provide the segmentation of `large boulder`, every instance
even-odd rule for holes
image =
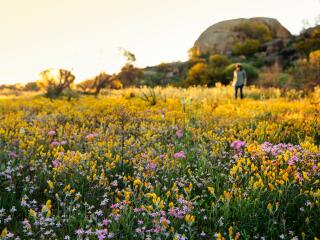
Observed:
[[[244,18],[228,20],[217,23],[211,26],[201,34],[194,44],[193,48],[200,54],[204,53],[217,54],[223,54],[230,55],[232,51],[232,47],[235,42],[242,42],[249,37],[247,35],[244,31],[239,31],[239,26],[246,24],[247,26],[259,24],[264,26],[270,33],[273,39],[277,39],[285,41],[292,36],[291,35],[290,32],[284,27],[280,24],[278,20],[271,18],[267,18],[260,17],[247,19]]]

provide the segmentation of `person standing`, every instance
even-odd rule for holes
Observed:
[[[240,90],[240,98],[243,99],[243,88],[247,83],[247,76],[245,71],[242,67],[240,63],[238,63],[236,64],[236,68],[234,71],[233,82],[235,93],[235,99],[237,99],[238,95],[238,90]]]

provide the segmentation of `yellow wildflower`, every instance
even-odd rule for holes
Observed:
[[[36,213],[33,209],[29,209],[29,215],[35,218],[37,214]]]
[[[138,186],[142,184],[142,183],[139,179],[135,179],[137,180],[134,180],[133,184],[134,186]]]
[[[166,192],[166,196],[169,197],[171,194],[170,190]]]
[[[228,229],[228,232],[231,239],[233,235],[233,229],[231,225]]]
[[[214,194],[214,188],[212,187],[208,187],[208,192],[209,190],[210,194]]]
[[[50,189],[52,189],[54,186],[53,182],[50,180],[47,181],[47,182]]]
[[[188,214],[186,214],[185,217],[185,221],[188,223],[193,223],[195,220],[195,216]]]
[[[1,237],[4,238],[6,237],[8,232],[6,227],[2,230]]]
[[[273,207],[271,203],[270,202],[267,206],[267,210],[268,209],[271,214],[273,210]]]
[[[71,185],[69,184],[62,190],[65,192],[70,190],[71,189]]]
[[[288,174],[288,172],[285,172],[282,177],[284,181],[289,181]]]

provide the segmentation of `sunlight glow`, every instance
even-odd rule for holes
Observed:
[[[270,0],[262,6],[261,1],[253,0],[245,0],[241,1],[229,0],[222,1],[214,0],[137,0],[133,1],[121,0],[45,0],[30,0],[26,1],[14,0],[0,0],[0,27],[1,31],[0,56],[0,84],[7,83],[25,82],[37,80],[39,72],[47,68],[64,68],[72,70],[76,76],[76,83],[104,71],[111,73],[119,71],[125,60],[119,53],[118,49],[123,48],[127,49],[135,54],[137,59],[135,64],[140,67],[158,64],[162,62],[183,61],[188,57],[187,51],[202,32],[211,25],[220,21],[233,18],[263,16],[276,18],[295,35],[303,28],[303,20],[307,20],[312,23],[319,14],[320,4],[319,0],[305,0],[302,5],[299,1],[279,0]],[[288,11],[283,11],[289,6]]]

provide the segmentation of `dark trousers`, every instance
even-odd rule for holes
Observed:
[[[243,98],[243,86],[245,85],[241,85],[239,86],[235,86],[235,99],[237,99],[238,95],[238,89],[240,89],[240,96],[242,100]]]

